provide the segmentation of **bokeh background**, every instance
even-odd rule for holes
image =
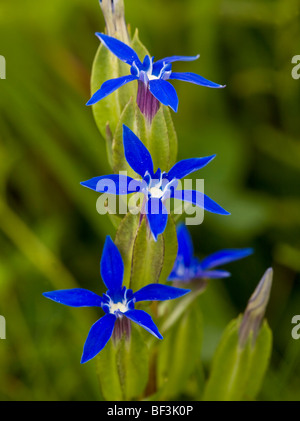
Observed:
[[[44,291],[78,286],[96,291],[100,288],[99,261],[105,235],[115,233],[108,217],[96,214],[96,195],[78,185],[81,181],[110,171],[106,158],[105,145],[94,123],[91,108],[84,106],[89,96],[89,80],[92,63],[98,44],[95,32],[104,30],[104,22],[97,0],[53,0],[49,2],[34,0],[0,0],[0,54],[6,57],[8,79],[0,81],[0,313],[6,318],[6,340],[0,340],[0,400],[101,400],[93,362],[83,366],[79,363],[86,334],[98,315],[91,309],[74,309],[55,305],[41,296]],[[274,283],[266,315],[275,337],[271,363],[258,400],[300,400],[300,342],[291,338],[291,318],[300,312],[299,270],[300,266],[300,118],[300,82],[291,78],[292,57],[300,53],[299,0],[145,0],[125,0],[127,21],[133,30],[138,27],[141,40],[157,59],[174,54],[202,55],[195,63],[175,63],[176,71],[193,71],[228,87],[223,90],[208,89],[174,81],[180,100],[179,112],[173,117],[179,140],[179,159],[217,154],[216,159],[202,171],[206,193],[232,212],[230,218],[207,214],[202,225],[191,229],[197,255],[201,257],[219,249],[229,247],[254,247],[255,255],[227,266],[233,277],[223,281],[213,281],[202,298],[205,327],[202,358],[207,368],[225,325],[245,309],[247,301],[264,272],[271,265],[274,269]]]

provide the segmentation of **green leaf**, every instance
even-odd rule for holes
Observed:
[[[115,344],[111,339],[96,358],[97,373],[99,380],[102,393],[105,400],[112,401],[116,401],[136,399],[141,396],[147,384],[149,372],[149,350],[140,331],[141,328],[133,323],[131,323],[131,334],[129,340],[124,336]]]
[[[176,398],[180,392],[184,391],[187,385],[188,380],[194,371],[199,362],[201,353],[203,329],[202,314],[199,305],[199,301],[198,300],[183,314],[178,323],[166,332],[163,340],[160,344],[158,350],[157,378],[159,394],[159,399],[168,400]]]
[[[146,285],[152,283],[158,282],[159,277],[162,269],[163,264],[164,248],[162,235],[158,236],[157,242],[155,242],[148,227],[147,228],[146,218],[144,217],[138,231],[135,241],[133,251],[132,267],[130,287],[134,292]]]
[[[211,374],[205,390],[203,400],[218,401],[218,400],[229,401],[241,400],[246,386],[247,377],[246,373],[248,373],[250,361],[250,350],[248,345],[242,351],[238,346],[238,328],[240,323],[240,319],[236,319],[231,321],[225,330],[219,345],[217,349],[213,360]]]
[[[110,340],[102,351],[95,357],[96,361],[96,365],[97,373],[99,380],[102,394],[106,401],[118,401],[123,400],[123,394],[118,370],[116,360],[117,362],[117,355],[118,349],[114,345],[112,340]]]
[[[124,124],[134,131],[135,115],[135,102],[131,96],[129,101],[126,105],[121,115],[116,128],[112,144],[112,161],[114,173],[118,173],[120,171],[127,171],[129,176],[135,176],[135,173],[128,164],[126,160],[124,155],[123,136],[123,124]]]
[[[272,349],[272,332],[266,320],[264,320],[257,338],[256,339],[256,343],[254,348],[251,347],[251,360],[249,368],[249,376],[247,381],[246,388],[244,394],[245,398],[252,400],[256,397],[259,391],[266,371],[269,363]]]
[[[169,107],[162,106],[168,134],[169,142],[169,168],[170,168],[176,163],[177,159],[178,143],[177,136]]]
[[[121,349],[120,350],[120,357],[119,364],[122,364],[123,376],[123,388],[126,401],[127,400],[137,399],[141,396],[147,384],[149,373],[149,350],[140,332],[141,327],[137,326],[133,323],[131,323],[132,327],[130,340],[128,341],[123,340]]]
[[[143,61],[143,60],[146,55],[150,56],[150,54],[146,48],[141,42],[139,38],[138,31],[138,29],[136,29],[131,43],[131,47],[134,49],[138,56],[141,61]]]
[[[170,145],[169,141],[168,130],[162,105],[153,119],[148,133],[147,142],[146,146],[151,154],[154,165],[154,168],[160,168],[163,170],[169,169],[170,155]]]
[[[140,215],[134,215],[129,212],[123,219],[120,224],[117,231],[115,239],[115,243],[119,250],[121,254],[123,260],[124,266],[124,272],[123,285],[128,288],[130,283],[131,267],[133,248],[138,228]]]
[[[91,93],[94,94],[101,86],[107,80],[121,76],[119,72],[118,58],[111,53],[103,44],[100,44],[93,63],[91,79]],[[121,112],[118,97],[118,92],[116,91],[92,106],[94,117],[100,132],[105,140],[106,139],[107,125],[109,125],[110,131],[113,134],[117,124]]]
[[[252,331],[249,336],[247,342],[242,349],[239,345],[239,329],[241,322],[241,316],[231,321],[225,330],[214,356],[212,365],[211,374],[205,389],[203,400],[218,401],[236,401],[241,400],[254,399],[259,390],[263,377],[265,373],[271,350],[271,343],[272,343],[270,331],[265,322],[257,337],[256,342],[252,345]]]
[[[178,248],[176,228],[175,224],[171,216],[169,215],[167,225],[163,234],[164,248],[164,254],[163,265],[159,279],[159,283],[166,283],[168,277],[172,270],[177,254]]]

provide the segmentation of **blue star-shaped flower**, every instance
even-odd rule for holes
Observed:
[[[159,103],[169,106],[176,112],[178,108],[178,99],[177,94],[174,88],[167,80],[180,80],[212,88],[222,88],[225,86],[210,81],[197,74],[189,72],[180,73],[172,71],[172,63],[176,61],[190,61],[198,59],[200,55],[194,56],[174,56],[165,58],[154,62],[154,58],[146,55],[142,63],[132,48],[120,41],[112,37],[99,33],[95,33],[99,38],[107,49],[108,49],[121,60],[131,66],[130,70],[131,74],[114,79],[109,80],[103,83],[99,90],[94,93],[92,97],[86,105],[91,105],[96,103],[127,83],[135,80],[139,81],[138,88],[137,102],[142,113],[151,120],[156,113],[159,107]]]
[[[213,268],[248,256],[253,253],[253,249],[249,248],[239,249],[226,249],[218,251],[208,256],[201,261],[196,257],[194,257],[192,240],[188,230],[184,224],[180,224],[177,228],[178,252],[174,266],[168,280],[171,281],[176,281],[189,282],[195,279],[215,279],[227,277],[231,275],[228,271]]]
[[[127,126],[123,125],[123,140],[125,157],[128,163],[133,170],[142,177],[142,180],[135,180],[125,175],[119,175],[115,174],[96,177],[81,183],[82,185],[98,192],[111,194],[124,195],[135,192],[142,192],[144,195],[144,207],[151,231],[155,240],[159,234],[163,233],[167,224],[168,212],[163,202],[169,198],[179,199],[193,204],[213,213],[225,215],[230,215],[227,211],[203,193],[195,190],[176,190],[179,180],[193,172],[202,168],[210,162],[215,156],[188,159],[180,161],[173,166],[168,172],[162,172],[160,168],[154,173],[152,157],[147,149],[139,139]]]
[[[135,303],[143,301],[163,301],[177,298],[182,296],[191,291],[190,290],[173,287],[160,284],[150,284],[133,293],[132,290],[122,286],[124,270],[123,262],[120,253],[118,249],[109,236],[107,235],[100,264],[101,274],[104,283],[108,290],[102,297],[88,290],[80,288],[47,292],[43,294],[45,297],[62,304],[74,307],[101,307],[105,313],[91,328],[85,343],[81,363],[84,363],[96,356],[105,346],[111,337],[117,320],[124,317],[138,324],[158,338],[162,339],[161,335],[149,314],[144,311],[135,309]]]

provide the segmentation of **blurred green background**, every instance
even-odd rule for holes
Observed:
[[[91,109],[84,104],[89,98],[89,80],[92,62],[99,42],[93,33],[104,30],[104,22],[97,0],[54,0],[47,2],[32,0],[0,0],[0,54],[6,57],[8,79],[0,81],[0,313],[6,318],[6,340],[0,340],[0,400],[92,400],[101,398],[93,362],[83,365],[79,363],[86,334],[98,315],[93,309],[73,309],[53,304],[40,295],[45,291],[79,286],[97,291],[101,286],[99,263],[105,234],[115,235],[109,218],[96,214],[96,194],[81,187],[78,182],[110,171],[106,158],[105,145],[94,123]],[[205,179],[205,192],[231,212],[230,218],[207,214],[202,225],[191,228],[197,255],[201,257],[219,249],[229,247],[254,247],[255,255],[227,266],[233,277],[223,281],[213,281],[202,298],[205,325],[203,359],[207,368],[225,325],[245,309],[247,301],[264,272],[271,265],[274,269],[274,281],[267,316],[274,335],[274,346],[271,363],[258,400],[300,400],[300,342],[291,338],[292,316],[300,313],[299,269],[300,265],[300,142],[300,82],[291,78],[292,57],[300,53],[299,0],[145,0],[125,0],[127,21],[133,30],[138,27],[141,40],[157,59],[175,54],[193,55],[200,53],[200,59],[192,63],[175,63],[176,71],[193,71],[228,87],[223,90],[208,89],[174,81],[180,100],[179,111],[173,117],[179,140],[179,158],[217,154],[216,159],[198,175]]]

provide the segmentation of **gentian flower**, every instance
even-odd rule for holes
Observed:
[[[154,62],[154,58],[146,55],[142,63],[137,54],[132,48],[115,38],[97,32],[96,34],[106,48],[121,60],[129,65],[131,74],[117,78],[109,80],[103,83],[99,90],[94,93],[86,105],[91,105],[96,103],[127,83],[137,80],[138,86],[137,103],[142,113],[151,121],[155,115],[159,108],[161,102],[163,105],[170,106],[176,113],[178,108],[178,98],[175,89],[167,80],[179,80],[213,88],[222,88],[225,86],[210,81],[197,74],[188,72],[180,73],[172,71],[172,63],[178,61],[190,61],[198,59],[200,55],[194,56],[174,56],[165,58]]]
[[[150,284],[133,293],[133,291],[122,286],[124,270],[122,258],[118,249],[109,236],[107,235],[100,264],[101,275],[105,285],[108,289],[106,293],[101,296],[91,291],[80,288],[47,292],[42,295],[56,302],[73,307],[101,307],[105,313],[91,328],[85,343],[81,363],[84,363],[96,356],[105,346],[111,337],[115,327],[119,328],[118,322],[126,319],[134,322],[141,326],[156,337],[162,339],[161,335],[149,314],[142,310],[135,309],[135,303],[143,301],[152,301],[156,300],[163,301],[177,298],[183,296],[191,290],[177,288],[160,284]]]
[[[184,224],[180,224],[177,228],[178,250],[177,257],[171,273],[168,278],[169,281],[176,281],[189,282],[195,279],[215,279],[227,277],[231,275],[228,271],[213,268],[248,256],[253,253],[253,249],[249,248],[239,249],[226,249],[218,251],[201,260],[194,256],[192,240],[188,230]]]
[[[195,190],[176,190],[179,180],[191,173],[202,168],[210,162],[215,156],[188,159],[180,161],[173,166],[168,172],[162,172],[160,168],[154,173],[152,157],[147,149],[139,139],[127,126],[123,125],[123,140],[125,156],[127,162],[134,171],[142,177],[142,180],[135,180],[125,175],[121,175],[114,174],[96,177],[81,183],[82,185],[98,192],[119,195],[124,195],[135,192],[142,192],[144,195],[144,203],[142,212],[146,213],[149,225],[155,241],[158,235],[164,232],[167,223],[168,212],[163,202],[169,198],[173,198],[185,201],[193,204],[213,213],[225,215],[230,214],[227,211],[203,193]]]

